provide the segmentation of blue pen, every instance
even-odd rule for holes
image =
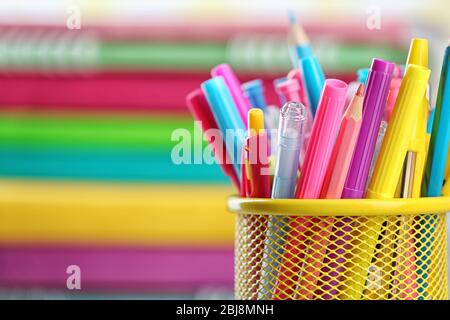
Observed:
[[[261,79],[256,79],[242,84],[241,87],[245,95],[249,101],[250,102],[250,106],[254,108],[259,108],[263,110],[265,113],[267,106],[267,105],[264,94],[264,88],[263,83]]]
[[[450,57],[450,47],[447,47],[445,53],[441,74],[437,98],[433,123],[431,139],[429,149],[429,154],[427,168],[427,179],[428,183],[427,196],[431,197],[441,196],[442,188],[446,163],[450,140],[450,78],[448,74],[449,61]]]
[[[219,128],[222,133],[226,145],[226,149],[233,161],[233,165],[236,171],[238,177],[240,177],[241,168],[240,167],[242,147],[246,136],[246,129],[235,104],[233,100],[230,92],[222,76],[214,77],[202,83],[201,87],[205,95],[212,112]]]
[[[302,104],[295,102],[288,102],[282,108],[280,112],[280,118],[278,132],[278,143],[275,173],[271,198],[275,199],[286,199],[294,197],[299,161],[300,150],[304,140],[306,125],[306,109]],[[270,216],[269,219],[264,251],[264,255],[261,280],[258,298],[267,299],[272,295],[276,279],[275,275],[280,261],[272,259],[276,256],[281,258],[284,241],[284,236],[288,231],[288,217],[284,217]],[[285,232],[279,231],[285,229]]]

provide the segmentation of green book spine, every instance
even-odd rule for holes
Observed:
[[[0,146],[25,146],[32,148],[50,147],[55,148],[61,147],[104,148],[124,148],[156,150],[165,150],[169,152],[178,142],[171,139],[175,130],[183,129],[190,134],[192,145],[194,134],[194,121],[188,117],[173,116],[169,117],[154,116],[150,117],[126,116],[98,116],[48,115],[18,115],[6,113],[0,113]],[[201,145],[207,145],[204,140]]]

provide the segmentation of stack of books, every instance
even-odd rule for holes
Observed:
[[[216,164],[175,164],[172,156],[178,141],[174,132],[184,129],[193,138],[197,129],[185,105],[185,96],[209,76],[209,70],[215,65],[225,62],[232,66],[242,82],[258,78],[263,79],[269,104],[279,104],[271,83],[291,69],[284,26],[265,28],[212,28],[207,32],[202,28],[183,29],[164,26],[135,28],[85,27],[78,31],[50,26],[6,26],[0,28],[0,290],[44,290],[51,296],[65,296],[70,292],[71,266],[80,267],[82,295],[90,296],[119,295],[153,297],[205,297],[204,292],[214,292],[231,297],[233,288],[233,257],[234,217],[225,211],[226,197],[236,192]],[[401,63],[406,50],[394,40],[373,44],[362,37],[316,42],[315,49],[327,75],[353,81],[358,68],[368,67],[373,55]],[[332,29],[324,30],[311,28],[312,33],[325,34]]]

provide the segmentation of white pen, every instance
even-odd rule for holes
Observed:
[[[281,108],[278,133],[278,141],[275,173],[271,197],[275,199],[278,198],[293,198],[295,193],[295,189],[299,164],[299,155],[304,139],[306,127],[306,109],[301,103],[295,102],[288,102]],[[272,295],[276,279],[275,275],[280,261],[272,259],[277,255],[281,259],[283,246],[284,242],[284,235],[289,231],[283,232],[283,228],[288,228],[288,217],[283,217],[269,216],[268,227],[265,242],[264,255],[262,269],[262,274],[258,296],[260,298],[267,298]]]

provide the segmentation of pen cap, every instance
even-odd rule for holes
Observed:
[[[351,163],[349,172],[345,184],[342,196],[344,198],[363,198],[367,183],[367,180],[379,130],[385,106],[392,73],[394,67],[394,63],[378,59],[373,59],[371,67],[368,76],[363,104],[363,117],[360,131]]]
[[[226,143],[227,150],[230,156],[232,155],[236,172],[239,174],[240,170],[240,166],[238,164],[240,161],[240,154],[242,150],[242,146],[245,138],[246,128],[239,114],[223,77],[219,76],[220,77],[214,77],[202,83],[201,87],[205,95],[214,117]],[[231,146],[226,140],[227,134],[227,130],[231,130],[234,134],[233,144]]]
[[[298,182],[296,198],[318,198],[320,194],[333,147],[342,117],[344,109],[347,86],[345,82],[335,79],[327,79],[324,85],[316,115],[306,153],[299,182]]]
[[[210,111],[208,103],[205,96],[200,88],[199,88],[189,93],[186,97],[186,103],[188,108],[195,120],[202,121],[202,127],[205,131],[213,127],[215,123],[214,117],[211,111]],[[203,125],[205,121],[204,126]]]
[[[288,102],[280,110],[278,134],[277,156],[274,181],[273,183],[272,198],[292,198],[294,194],[296,180],[299,162],[300,149],[303,143],[305,131],[306,113],[305,107],[301,104],[297,102]]]
[[[428,67],[428,39],[414,38],[411,41],[409,52],[406,65],[413,64],[420,65],[418,66]]]
[[[368,189],[367,194],[367,198],[393,198],[402,170],[414,126],[415,126],[427,87],[427,83],[430,75],[430,69],[416,65],[409,65],[404,76],[393,112],[375,167],[373,177]]]
[[[263,83],[261,79],[254,79],[256,80],[249,81],[245,83],[243,83],[241,87],[245,95],[245,96],[249,102],[251,107],[255,108],[259,108],[264,110],[267,106],[266,100],[265,100]]]
[[[260,135],[264,133],[264,114],[262,110],[258,108],[253,108],[249,110],[248,117],[248,136],[253,136]]]
[[[206,98],[202,90],[199,88],[187,94],[186,103],[189,110],[195,120],[201,122],[201,128],[204,133],[205,139],[209,140],[213,137],[208,136],[208,130],[213,129],[219,129],[211,109],[210,108]]]
[[[301,59],[301,63],[307,91],[309,99],[311,110],[314,116],[318,106],[325,80],[324,74],[318,61],[314,56],[308,56],[308,57]]]
[[[201,122],[202,130],[206,139],[214,146],[214,153],[217,160],[225,174],[231,178],[235,186],[239,188],[239,180],[232,164],[227,161],[227,152],[223,143],[223,141],[217,141],[207,134],[209,129],[218,129],[215,119],[204,94],[200,88],[198,88],[187,95],[186,100],[187,105],[194,119]]]
[[[304,124],[306,119],[306,115],[305,108],[301,103],[297,102],[288,102],[280,109],[279,126],[279,138],[298,139],[304,132],[305,127]],[[295,147],[301,147],[296,145],[295,145]]]
[[[244,124],[247,125],[247,114],[250,107],[249,103],[245,97],[242,91],[240,83],[237,77],[231,67],[227,64],[221,64],[211,69],[211,76],[214,77],[222,76],[231,94],[232,98]]]

